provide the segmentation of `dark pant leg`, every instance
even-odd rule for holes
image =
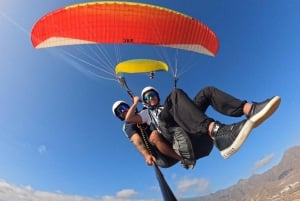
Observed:
[[[160,119],[164,121],[173,121],[168,119],[163,117],[169,117],[171,116],[174,121],[177,125],[183,129],[188,133],[195,134],[208,134],[208,126],[214,119],[210,118],[199,109],[197,107],[184,91],[180,89],[176,88],[172,90],[172,91],[166,99],[164,106],[164,110],[162,111]]]
[[[207,109],[210,105],[218,112],[225,115],[235,117],[239,117],[243,115],[243,107],[246,102],[246,101],[241,100],[230,95],[214,87],[206,87],[200,91],[195,97],[194,99],[194,103],[197,107],[199,109],[204,113],[205,113]]]

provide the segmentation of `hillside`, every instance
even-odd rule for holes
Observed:
[[[215,193],[206,196],[194,198],[184,199],[181,201],[268,201],[266,200],[275,201],[300,201],[300,146],[296,146],[287,150],[284,154],[282,159],[279,164],[262,174],[258,175],[254,175],[247,179],[240,180],[237,184],[226,189],[221,190]]]

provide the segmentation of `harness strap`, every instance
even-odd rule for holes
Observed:
[[[145,132],[144,134],[144,130],[143,130],[141,125],[139,124],[137,125],[140,130],[140,131],[142,138],[143,141],[148,151],[151,155],[153,155],[152,150],[149,144],[150,144],[150,143],[147,138]]]
[[[160,132],[161,132],[159,128],[159,125],[156,118],[152,115],[154,114],[148,109],[150,108],[147,108],[149,116],[150,116],[151,120],[151,123],[152,121],[156,129]],[[158,106],[157,108],[158,110],[160,106]]]

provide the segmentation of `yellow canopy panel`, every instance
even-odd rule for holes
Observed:
[[[136,59],[132,60],[129,60],[121,62],[116,66],[115,70],[116,74],[123,73],[143,73],[161,71],[168,71],[168,65],[164,62],[156,60],[148,59]]]

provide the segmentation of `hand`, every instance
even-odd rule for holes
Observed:
[[[133,99],[133,103],[136,104],[140,102],[140,98],[138,96],[134,96]]]
[[[146,164],[150,166],[154,165],[155,162],[156,164],[156,158],[152,155],[147,155],[149,156],[145,157],[146,161]]]

